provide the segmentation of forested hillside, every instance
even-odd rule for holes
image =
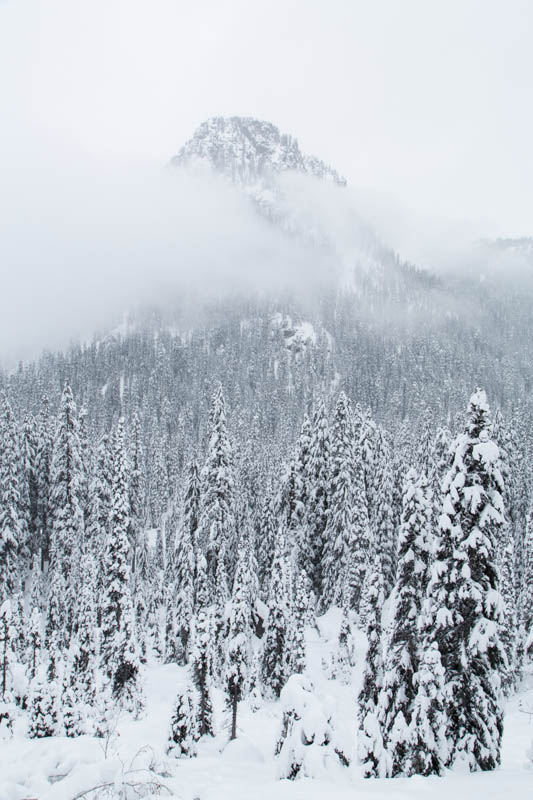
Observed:
[[[172,164],[179,171],[202,159],[243,188],[255,208],[309,254],[327,252],[339,265],[315,293],[273,289],[246,295],[236,289],[215,302],[183,299],[179,307],[133,310],[118,328],[0,375],[0,727],[5,737],[94,737],[109,742],[120,718],[140,720],[151,714],[145,684],[165,664],[181,669],[172,696],[165,698],[171,728],[161,722],[167,765],[199,754],[212,736],[239,739],[241,716],[278,708],[272,753],[279,778],[316,777],[358,766],[368,778],[443,775],[450,767],[472,772],[493,770],[500,765],[504,706],[530,669],[533,628],[533,448],[530,343],[533,335],[530,290],[478,275],[438,276],[404,262],[368,232],[348,266],[325,231],[310,235],[292,211],[279,174],[292,169],[313,180],[327,179],[341,193],[345,183],[333,169],[300,153],[297,143],[263,122],[234,118],[205,124]],[[351,698],[341,719],[315,687],[325,680]],[[162,773],[151,771],[151,790],[161,789]]]

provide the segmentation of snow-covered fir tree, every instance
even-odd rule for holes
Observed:
[[[124,423],[120,418],[114,435],[112,496],[113,502],[104,562],[105,581],[104,579],[105,593],[102,608],[102,638],[101,645],[102,665],[112,684],[114,697],[130,710],[138,711],[141,700],[139,684],[139,663],[132,603],[130,592],[129,542],[128,536],[129,514],[129,500],[127,478],[127,467],[124,437]]]
[[[277,535],[271,573],[271,579],[268,597],[268,605],[269,611],[266,631],[263,643],[261,673],[262,683],[268,693],[278,698],[287,678],[287,650],[289,642],[290,618],[290,595],[288,594],[287,573],[290,567],[286,554],[286,542],[284,530],[280,527]]]
[[[440,652],[445,674],[445,705],[450,764],[463,763],[472,771],[493,769],[499,764],[502,732],[501,676],[505,663],[505,655],[499,638],[502,609],[495,549],[504,520],[502,494],[503,484],[499,468],[499,449],[490,437],[491,430],[488,404],[485,392],[479,389],[472,395],[468,408],[465,432],[456,438],[453,448],[453,463],[444,481],[444,499],[440,525],[440,541],[428,588],[428,596],[431,600],[431,627]]]
[[[443,769],[448,760],[448,747],[446,737],[446,716],[444,708],[444,670],[441,663],[440,652],[435,642],[429,642],[422,655],[414,680],[416,687],[416,694],[413,700],[408,740],[409,754],[409,771],[413,774],[423,775],[442,774]]]
[[[200,554],[197,565],[197,613],[195,625],[193,645],[191,653],[191,671],[193,680],[198,693],[198,701],[196,714],[198,737],[214,734],[211,688],[213,676],[213,650],[211,624],[211,615],[209,605],[209,593],[207,579],[207,566],[204,556]]]
[[[228,704],[231,714],[231,720],[230,739],[235,739],[237,735],[237,711],[239,702],[244,696],[252,661],[252,611],[254,584],[252,552],[252,544],[248,530],[244,529],[239,546],[239,554],[232,592],[225,672],[224,678]]]
[[[349,760],[335,732],[332,718],[317,698],[313,685],[307,676],[299,675],[292,675],[280,694],[283,712],[280,733],[275,751],[278,762],[278,777],[293,780],[300,777],[325,777],[327,762],[338,761],[343,766],[349,766]]]
[[[382,729],[379,719],[379,696],[383,681],[383,662],[381,632],[381,613],[384,601],[383,581],[380,556],[376,556],[368,570],[361,602],[361,613],[365,621],[365,629],[367,644],[361,687],[358,697],[358,755],[364,769],[364,777],[384,777],[390,773],[390,765],[388,756],[384,746]]]
[[[6,396],[2,395],[0,399],[0,601],[9,597],[20,588],[22,571],[19,562],[19,553],[24,553],[25,544],[24,537],[25,532],[20,481],[21,457],[17,429],[13,413]]]
[[[171,720],[168,740],[167,753],[172,756],[179,758],[190,758],[195,756],[197,751],[196,746],[198,735],[196,712],[197,699],[191,685],[178,691]]]
[[[225,400],[220,383],[215,390],[212,399],[209,423],[209,439],[206,460],[202,473],[202,495],[198,533],[201,546],[205,549],[207,564],[207,578],[213,590],[217,581],[217,571],[221,560],[220,570],[225,570],[227,566],[225,562],[228,552],[228,547],[234,537],[235,521],[233,453],[227,428]],[[228,578],[219,573],[219,586]]]
[[[403,504],[399,538],[398,562],[396,583],[391,597],[392,609],[391,635],[385,660],[383,683],[380,693],[378,714],[383,733],[384,744],[388,754],[388,764],[392,776],[411,773],[410,725],[415,691],[413,677],[418,668],[419,657],[417,627],[428,580],[428,573],[433,549],[431,526],[432,505],[431,496],[425,475],[417,476],[415,470],[410,470],[406,477],[403,496]]]

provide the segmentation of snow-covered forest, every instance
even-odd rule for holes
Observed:
[[[133,800],[166,796],[178,800],[370,800],[533,797],[533,278],[531,116],[533,7],[516,0],[389,1],[217,0],[143,2],[139,0],[0,0],[0,131],[0,800]]]
[[[442,775],[448,770],[487,771],[500,765],[505,701],[518,689],[529,663],[533,609],[533,507],[531,503],[531,438],[525,405],[508,414],[490,411],[485,391],[477,389],[449,424],[436,424],[432,410],[389,431],[343,389],[316,395],[296,434],[284,424],[283,407],[267,407],[274,433],[241,408],[229,409],[222,382],[209,387],[209,407],[200,421],[194,409],[171,405],[158,374],[172,382],[164,339],[156,339],[156,359],[145,386],[161,400],[140,404],[139,382],[118,386],[109,415],[110,386],[91,394],[91,377],[84,372],[89,350],[73,352],[63,369],[87,381],[79,398],[69,385],[33,405],[21,389],[29,381],[25,369],[8,377],[1,403],[1,646],[2,734],[6,739],[64,737],[109,743],[125,719],[140,726],[150,711],[146,685],[163,666],[176,668],[157,717],[158,757],[122,778],[124,792],[138,784],[159,789],[177,759],[199,758],[212,738],[220,749],[242,735],[241,718],[268,711],[278,719],[271,755],[277,778],[323,778],[354,766],[369,778]],[[48,356],[32,382],[61,381],[61,372]],[[114,342],[92,350],[101,363],[118,345]],[[313,687],[317,680],[333,685],[332,697]],[[77,779],[84,790],[100,784],[83,775]],[[59,793],[59,782],[47,797],[74,797]],[[104,794],[117,778],[102,779]]]

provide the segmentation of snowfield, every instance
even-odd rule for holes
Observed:
[[[184,800],[304,800],[361,798],[365,800],[470,800],[508,797],[517,800],[533,798],[533,720],[520,707],[533,709],[533,676],[526,677],[520,692],[507,703],[501,768],[493,772],[460,774],[448,771],[443,777],[420,777],[385,779],[365,779],[355,756],[356,732],[355,699],[359,676],[356,665],[350,687],[326,678],[323,668],[328,659],[340,618],[339,609],[333,609],[319,621],[321,636],[314,629],[307,634],[308,670],[319,703],[332,712],[337,736],[351,760],[350,767],[343,767],[329,756],[313,766],[315,777],[300,777],[293,781],[277,779],[280,758],[273,757],[281,720],[281,702],[263,702],[258,710],[253,711],[247,699],[239,705],[238,740],[228,742],[229,718],[224,708],[224,694],[219,690],[212,690],[218,733],[216,737],[199,742],[198,757],[177,759],[166,756],[167,739],[173,704],[178,688],[186,685],[186,670],[173,664],[164,665],[152,663],[145,671],[146,713],[139,722],[125,715],[118,719],[114,735],[105,740],[85,736],[77,738],[58,737],[33,740],[25,738],[24,721],[19,721],[13,738],[2,741],[0,747],[0,800],[72,800],[83,797],[98,798],[174,797]],[[97,786],[106,787],[97,794],[89,791]]]

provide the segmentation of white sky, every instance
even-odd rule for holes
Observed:
[[[298,137],[303,150],[328,160],[348,177],[351,184],[414,213],[474,224],[481,234],[533,234],[533,46],[533,2],[525,0],[203,0],[0,0],[0,168],[24,163],[35,169],[54,158],[75,157],[80,150],[95,160],[165,163],[201,121],[213,114],[242,114],[270,120]]]

